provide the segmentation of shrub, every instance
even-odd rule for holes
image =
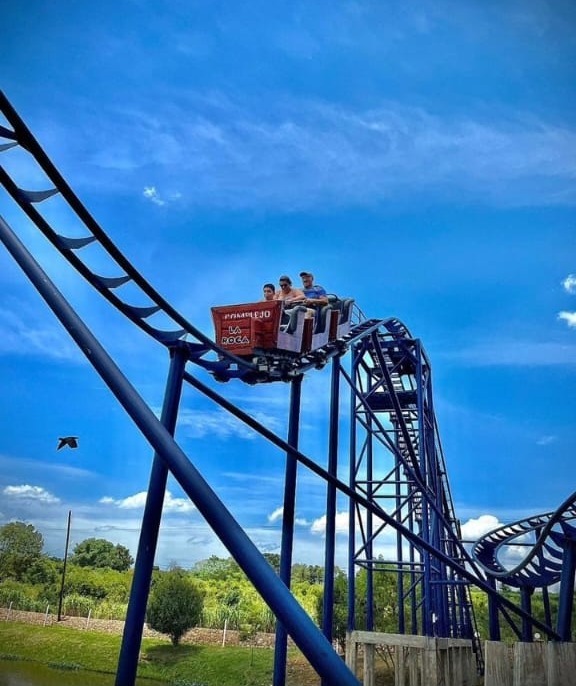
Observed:
[[[147,622],[151,628],[170,636],[173,645],[177,645],[182,637],[190,628],[197,626],[202,613],[203,595],[195,583],[188,579],[181,570],[172,570],[157,577],[149,597],[147,612]]]
[[[117,620],[126,620],[127,604],[105,600],[96,605],[96,606],[92,613],[94,618]]]
[[[77,594],[69,594],[64,597],[63,602],[64,614],[71,616],[87,617],[90,611],[95,609],[95,604],[94,599]]]

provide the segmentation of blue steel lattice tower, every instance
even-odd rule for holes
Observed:
[[[399,320],[388,320],[383,329],[353,346],[352,371],[354,381],[351,424],[351,466],[350,481],[354,490],[380,506],[401,525],[455,561],[464,561],[465,552],[460,541],[459,524],[455,516],[434,412],[430,364],[419,340],[413,338]],[[349,576],[352,581],[358,568],[366,569],[365,630],[382,630],[382,618],[375,613],[374,602],[375,574],[390,574],[395,578],[399,600],[395,627],[385,624],[388,631],[443,637],[474,637],[475,629],[468,584],[455,570],[403,534],[402,530],[387,526],[372,513],[352,502],[350,512],[350,541]],[[355,606],[358,602],[352,582],[349,599],[349,629],[355,628]]]
[[[241,359],[226,351],[173,308],[118,249],[57,170],[1,91],[0,112],[12,128],[0,125],[0,153],[14,149],[29,154],[43,172],[48,190],[24,190],[1,165],[0,185],[57,250],[111,305],[170,352],[171,365],[161,423],[49,279],[6,222],[0,216],[0,239],[156,451],[139,547],[147,553],[137,559],[117,683],[127,686],[135,680],[147,596],[167,474],[171,472],[276,615],[283,633],[276,650],[275,685],[283,682],[286,663],[285,639],[289,633],[326,683],[355,686],[359,683],[331,647],[334,585],[336,497],[346,497],[350,505],[348,628],[473,640],[480,672],[483,664],[470,596],[470,583],[488,595],[491,639],[499,640],[499,623],[503,617],[521,640],[531,641],[534,628],[553,640],[571,641],[576,557],[576,492],[554,512],[529,518],[489,533],[475,545],[473,558],[464,547],[455,515],[434,410],[430,364],[420,342],[396,319],[351,319],[351,299],[342,302],[340,322],[347,320],[346,331],[338,325],[332,339],[322,341],[305,353],[268,359]],[[261,435],[287,455],[281,579],[277,575],[173,438],[181,386],[184,381]],[[323,480],[327,488],[326,513],[325,577],[322,633],[288,590],[294,521],[288,522],[286,502],[293,501],[296,488],[296,466],[303,466]],[[248,383],[292,381],[289,440],[285,442],[188,371],[192,365],[221,381],[240,379]],[[298,450],[299,393],[303,375],[332,362],[328,448],[328,469]],[[338,473],[341,387],[351,394],[350,472],[346,480]],[[77,218],[81,236],[58,233],[38,206],[47,201],[65,203]],[[385,574],[395,581],[398,601],[389,617],[376,606],[376,585]],[[532,532],[531,549],[521,563],[510,569],[503,562],[505,547]],[[99,247],[109,261],[106,276],[93,271],[83,257],[84,247]],[[532,614],[529,599],[535,588],[542,588],[546,609],[545,623]],[[520,608],[498,591],[497,581],[520,587],[523,596]],[[546,587],[561,583],[555,629]],[[139,292],[139,306],[131,305],[122,290],[124,283]],[[355,588],[359,569],[365,575],[366,590],[362,599]],[[350,349],[352,369],[349,375],[342,363]],[[154,322],[158,313],[168,330]]]

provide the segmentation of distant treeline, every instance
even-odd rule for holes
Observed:
[[[124,620],[132,579],[132,558],[126,548],[102,539],[91,538],[76,545],[68,560],[64,586],[64,614],[99,618]],[[63,560],[44,555],[42,535],[30,525],[16,521],[0,528],[0,606],[42,612],[49,606],[55,610],[58,604],[63,572]],[[244,631],[275,631],[275,618],[233,558],[211,557],[196,563],[190,570],[180,570],[196,584],[203,594],[201,625],[208,628],[229,628]],[[321,624],[323,583],[323,570],[322,566],[297,563],[292,566],[292,592],[314,621]],[[374,575],[373,588],[375,604],[375,631],[397,632],[398,606],[396,573],[389,570]],[[347,619],[347,576],[337,567],[335,577],[334,636],[342,641],[345,635]],[[363,568],[356,574],[355,585],[357,614],[356,627],[364,629],[367,574]],[[488,609],[485,593],[472,590],[476,621],[481,637],[488,638]],[[533,613],[543,620],[545,616],[542,594],[534,593],[532,600]],[[280,566],[279,554],[264,553],[264,557],[278,574]],[[519,605],[520,595],[512,589],[506,589],[505,594]],[[552,594],[550,598],[551,611],[554,616],[558,597]],[[514,640],[514,634],[509,628],[503,628],[503,638]],[[152,584],[167,572],[155,568]]]

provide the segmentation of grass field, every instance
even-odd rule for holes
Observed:
[[[168,641],[144,638],[142,644],[138,676],[184,685],[188,683],[204,686],[270,686],[273,666],[273,651],[269,649],[203,646],[186,644],[175,647]],[[0,660],[9,657],[70,668],[76,665],[82,669],[113,674],[116,670],[121,640],[120,636],[89,632],[57,626],[44,627],[14,622],[1,622],[0,627]],[[312,681],[292,681],[293,685],[303,686],[316,683],[316,679]]]

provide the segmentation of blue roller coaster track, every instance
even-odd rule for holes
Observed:
[[[520,589],[524,609],[531,612],[531,596],[537,587],[542,592],[547,625],[553,625],[549,594],[549,588],[558,583],[558,601],[557,631],[562,641],[570,641],[572,636],[572,619],[574,588],[574,577],[576,566],[576,528],[572,522],[576,519],[576,493],[573,493],[556,511],[530,517],[498,528],[488,533],[475,543],[472,551],[474,557],[490,579]],[[522,634],[523,640],[531,640],[531,627],[524,622]],[[511,551],[517,554],[512,557]],[[498,632],[495,626],[493,633]]]
[[[169,351],[170,363],[161,420],[157,419],[4,219],[0,218],[0,239],[155,450],[116,682],[117,686],[134,684],[167,477],[171,472],[277,617],[274,686],[285,684],[287,635],[291,636],[326,684],[351,686],[359,683],[332,647],[337,499],[346,497],[349,507],[348,576],[348,629],[376,630],[380,621],[375,600],[376,575],[386,574],[395,580],[398,602],[396,631],[400,633],[471,639],[481,673],[483,660],[470,589],[478,588],[489,597],[491,639],[500,639],[500,621],[506,621],[521,640],[531,640],[536,629],[552,640],[571,640],[575,563],[576,492],[557,511],[505,526],[477,541],[471,554],[463,541],[452,498],[434,407],[431,364],[421,343],[397,318],[368,319],[358,310],[349,332],[308,354],[249,359],[230,354],[178,313],[144,278],[115,245],[65,181],[4,94],[0,92],[0,108],[6,123],[0,127],[1,153],[17,148],[29,156],[45,176],[47,189],[25,191],[1,165],[0,182],[13,201],[75,269],[122,314]],[[184,381],[276,446],[286,458],[280,573],[275,572],[173,438]],[[306,468],[324,481],[326,489],[325,573],[322,628],[315,625],[290,593],[296,485],[299,471]],[[289,381],[290,401],[288,437],[280,437],[224,397],[190,370],[203,369],[219,381],[237,380],[250,384]],[[298,449],[303,375],[331,363],[331,387],[326,468]],[[42,203],[58,199],[72,210],[82,230],[81,236],[66,236],[54,230],[41,210]],[[95,273],[83,258],[84,247],[98,247],[109,265],[110,274]],[[530,594],[537,588],[546,589],[546,616],[544,622],[531,615]],[[350,436],[344,451],[340,433],[341,405],[346,403],[350,412]],[[508,567],[504,552],[511,544],[528,550],[521,563]],[[522,603],[518,606],[500,592],[498,581],[522,589]],[[558,617],[552,618],[547,592],[551,584],[560,584]],[[366,574],[366,594],[360,599],[355,583],[359,569]],[[129,283],[140,305],[130,305],[125,294]]]

